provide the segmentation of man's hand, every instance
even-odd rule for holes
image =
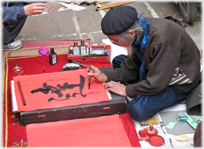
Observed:
[[[91,68],[90,72],[87,73],[87,75],[93,78],[98,82],[106,82],[107,80],[107,76],[98,69],[98,68],[91,65],[90,66],[90,70]]]
[[[40,14],[42,13],[46,6],[46,4],[42,3],[31,3],[33,4],[25,5],[24,7],[25,15],[28,16]]]
[[[126,91],[126,86],[120,83],[112,81],[109,82],[104,84],[104,87],[108,90],[106,91],[110,91],[122,96],[127,96]]]

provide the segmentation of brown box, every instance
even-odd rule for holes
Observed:
[[[81,105],[66,107],[50,109],[37,110],[33,111],[20,112],[20,117],[21,125],[24,126],[31,123],[39,123],[57,121],[74,119],[83,118],[94,117],[106,115],[127,113],[127,105],[126,98],[115,94],[111,92],[112,98],[112,100],[108,102],[103,102],[91,104]]]

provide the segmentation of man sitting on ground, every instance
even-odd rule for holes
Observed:
[[[5,41],[4,39],[2,49],[5,50],[16,50],[20,49],[23,45],[22,41],[20,40],[15,40],[15,39],[20,32],[28,16],[40,14],[42,13],[46,6],[46,4],[44,3],[40,3],[22,2],[4,2],[2,3],[3,13],[3,17],[2,19],[3,25],[9,34],[9,39]]]

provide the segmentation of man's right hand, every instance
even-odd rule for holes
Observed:
[[[46,6],[46,4],[44,3],[31,3],[33,4],[25,5],[24,7],[25,15],[28,16],[40,14],[43,12]]]
[[[107,80],[107,76],[98,69],[98,68],[91,65],[90,68],[91,69],[90,72],[87,73],[88,76],[92,77],[98,82],[106,82]]]

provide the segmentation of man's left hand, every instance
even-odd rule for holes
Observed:
[[[126,86],[123,84],[117,82],[111,81],[106,83],[105,82],[104,87],[108,90],[106,91],[110,91],[119,95],[123,96],[127,96],[126,91]]]

